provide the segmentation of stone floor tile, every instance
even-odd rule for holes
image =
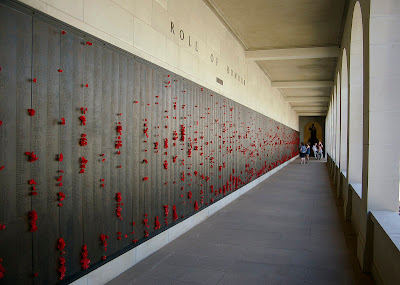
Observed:
[[[191,268],[185,272],[178,280],[178,281],[187,282],[196,282],[200,284],[204,284],[211,285],[217,284],[221,278],[224,274],[224,272],[222,271],[211,270],[207,269],[195,268]]]
[[[196,254],[197,255],[192,255],[179,253],[175,253],[170,255],[169,256],[161,261],[160,265],[166,264],[171,265],[189,267],[193,266],[198,263],[197,262],[197,261],[200,257]]]
[[[256,262],[250,261],[240,260],[237,260],[232,264],[233,265],[226,270],[226,275],[235,274],[242,276],[250,276],[263,278],[268,275],[273,273],[276,272],[277,268],[278,268],[276,265]]]
[[[268,284],[266,278],[262,276],[248,275],[236,273],[225,273],[222,277],[218,283],[218,285],[250,285],[248,284],[255,285],[264,285]]]
[[[206,257],[201,257],[198,261],[196,265],[194,265],[194,267],[199,268],[215,270],[221,271],[225,271],[228,269],[227,268],[231,267],[234,261],[235,260],[229,259],[218,258]]]
[[[165,277],[171,279],[177,279],[185,273],[189,268],[189,267],[173,265],[168,264],[164,263],[162,263],[155,266],[155,267],[150,270],[146,272],[146,275],[154,277]]]
[[[134,279],[133,285],[169,285],[174,283],[174,280],[169,278],[161,277],[156,277],[143,275],[135,279]],[[130,283],[126,283],[123,285],[127,285]]]
[[[326,282],[326,284],[345,284],[346,280],[347,278],[348,280],[348,273],[344,271],[340,270],[332,269],[327,269],[309,268],[307,271],[307,275],[306,279],[307,281],[312,283],[313,284],[321,284]]]

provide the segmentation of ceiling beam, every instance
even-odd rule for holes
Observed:
[[[292,103],[311,103],[315,102],[324,103],[328,103],[330,99],[330,97],[328,96],[306,96],[302,97],[292,96],[287,96],[286,98],[285,96],[285,101]]]
[[[325,112],[297,112],[297,115],[300,116],[326,116],[327,113]]]
[[[271,83],[271,87],[278,88],[306,88],[325,87],[332,87],[333,85],[333,81],[274,81],[272,82]]]
[[[327,102],[322,103],[320,102],[304,102],[300,103],[290,103],[290,104],[293,108],[300,107],[328,107],[328,106]]]
[[[324,106],[292,106],[292,108],[299,111],[303,110],[307,111],[312,110],[319,110],[317,111],[327,110],[328,108],[328,106],[326,105]]]
[[[245,55],[247,59],[258,60],[258,61],[277,60],[305,59],[316,58],[326,58],[339,57],[340,53],[340,48],[337,46],[332,46],[328,47],[322,47],[300,48],[279,49],[257,50],[245,51]]]
[[[299,89],[296,91],[304,90],[304,93],[291,93],[287,94],[287,91],[290,89],[287,89],[283,90],[283,95],[287,98],[298,98],[307,97],[312,98],[312,97],[316,98],[321,97],[325,97],[329,98],[330,96],[330,92],[316,92],[310,91],[312,92],[307,92],[307,90],[303,89]]]

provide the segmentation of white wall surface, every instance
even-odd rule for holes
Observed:
[[[222,23],[202,0],[48,0],[21,0],[21,2],[108,42],[206,87],[267,116],[298,131],[298,115],[284,99],[279,90],[271,87],[271,83],[269,79],[254,62],[245,59],[244,50]],[[216,82],[216,76],[223,80],[223,86]],[[174,24],[175,33],[171,33],[171,20]]]
[[[370,12],[370,45],[369,62],[370,66],[369,83],[369,107],[363,115],[369,117],[369,130],[368,199],[368,210],[389,211],[398,212],[399,203],[399,169],[400,153],[399,149],[400,133],[400,98],[399,94],[400,82],[400,43],[399,39],[400,17],[400,0],[372,0]]]

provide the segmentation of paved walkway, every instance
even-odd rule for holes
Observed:
[[[298,159],[202,223],[107,284],[109,285],[128,284],[227,284],[309,285],[314,284],[322,285],[373,284],[369,277],[361,273],[355,256],[354,237],[348,224],[343,222],[332,190],[325,161],[311,160],[309,164],[301,166]]]

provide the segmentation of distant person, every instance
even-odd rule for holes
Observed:
[[[305,164],[305,159],[306,151],[307,151],[306,147],[302,141],[300,148],[300,152],[301,162],[300,164]]]
[[[313,149],[313,153],[316,160],[318,156],[318,150],[317,143],[315,143],[312,148]]]
[[[323,146],[321,142],[319,140],[318,147],[318,155],[320,160],[322,159],[323,155]]]
[[[307,142],[306,147],[306,160],[305,158],[306,162],[307,163],[309,162],[310,150],[311,152],[310,144],[311,143]]]

